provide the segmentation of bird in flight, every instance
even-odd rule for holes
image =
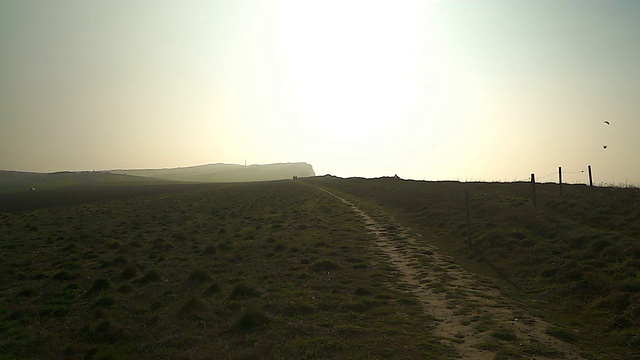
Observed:
[[[608,121],[604,121],[605,124],[610,125],[610,122]]]
[[[607,149],[608,145],[604,145],[603,148],[606,149]]]

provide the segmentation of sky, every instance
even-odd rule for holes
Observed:
[[[421,180],[502,181],[526,180],[532,172],[543,181],[555,181],[561,165],[565,182],[587,182],[586,168],[591,164],[595,183],[640,183],[640,0],[447,0],[415,1],[193,0],[0,0],[0,169],[39,172],[176,167],[215,163],[260,164],[287,162],[309,162],[318,175],[375,177],[392,176]]]

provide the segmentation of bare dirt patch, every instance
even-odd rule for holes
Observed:
[[[385,254],[387,259],[399,273],[402,283],[394,285],[404,291],[412,293],[422,305],[426,314],[434,318],[438,324],[434,331],[440,337],[443,344],[452,346],[461,358],[470,359],[546,358],[581,359],[580,352],[574,345],[560,340],[548,334],[554,326],[539,318],[530,315],[518,304],[501,295],[490,283],[475,276],[454,263],[452,259],[420,236],[400,224],[391,216],[381,211],[367,213],[349,201],[326,190],[322,189],[351,207],[362,219],[367,230],[374,236],[376,246]]]

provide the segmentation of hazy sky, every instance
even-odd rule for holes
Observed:
[[[212,163],[264,163],[305,161],[313,165],[317,174],[372,177],[397,174],[412,179],[522,180],[534,171],[539,178],[552,173],[561,165],[569,182],[586,182],[585,168],[592,164],[595,182],[640,182],[640,1],[576,0],[303,1],[229,0],[225,1],[99,0],[0,0],[0,170],[45,171],[172,167]]]

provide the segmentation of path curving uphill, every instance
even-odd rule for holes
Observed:
[[[434,331],[443,344],[453,347],[461,358],[469,359],[522,358],[544,358],[583,359],[578,348],[551,335],[553,327],[550,323],[530,315],[515,303],[503,296],[487,283],[455,264],[450,257],[441,253],[436,247],[401,225],[391,216],[385,213],[367,213],[349,201],[323,188],[319,188],[351,207],[362,220],[366,228],[374,237],[376,246],[384,253],[387,259],[399,273],[401,281],[396,287],[413,294],[422,305],[426,314],[432,317],[437,324]]]

